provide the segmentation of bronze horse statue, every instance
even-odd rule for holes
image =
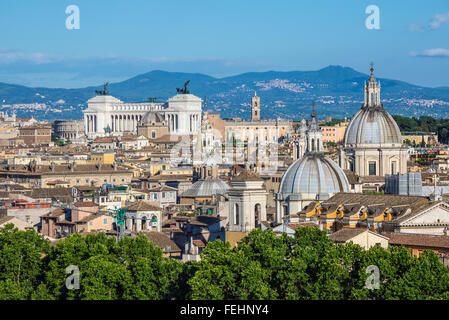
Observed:
[[[107,87],[109,84],[109,82],[106,82],[104,85],[104,90],[95,90],[95,93],[98,95],[108,95],[109,93],[108,89],[107,91]]]
[[[190,82],[190,81],[189,79],[186,83],[185,81],[184,88],[176,88],[177,92],[177,93],[182,94],[189,94],[190,92],[187,87]]]

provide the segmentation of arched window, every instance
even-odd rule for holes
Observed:
[[[234,224],[237,225],[239,224],[239,205],[236,203],[234,207]]]

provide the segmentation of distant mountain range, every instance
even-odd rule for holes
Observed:
[[[206,109],[212,112],[219,112],[222,118],[240,117],[249,119],[250,113],[251,96],[257,91],[257,95],[261,97],[261,113],[263,118],[275,118],[300,119],[303,113],[308,117],[311,112],[311,103],[315,101],[318,118],[323,118],[328,115],[339,118],[350,117],[359,109],[363,101],[363,85],[369,76],[348,67],[336,66],[329,66],[318,71],[266,72],[248,73],[222,78],[217,78],[197,73],[177,73],[156,70],[116,83],[111,83],[108,88],[110,94],[126,102],[144,102],[150,97],[157,97],[159,101],[165,101],[176,93],[176,87],[182,87],[185,81],[190,80],[189,88],[191,93],[207,100]],[[0,83],[0,110],[10,113],[15,109],[18,117],[28,117],[32,115],[40,119],[78,119],[82,117],[82,110],[87,107],[87,100],[93,97],[96,89],[102,89],[102,85],[77,89],[35,88],[4,83]],[[417,86],[401,81],[378,78],[382,87],[382,102],[389,113],[410,116],[428,115],[439,118],[449,117],[449,87],[431,88]]]

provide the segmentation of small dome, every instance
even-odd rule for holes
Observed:
[[[346,130],[344,138],[344,145],[373,144],[377,145],[382,144],[402,144],[402,136],[399,128],[397,124],[390,114],[380,105],[375,107],[364,107],[357,112],[350,122]]]
[[[303,158],[297,160],[288,168],[281,181],[279,194],[285,198],[290,195],[295,194],[310,194],[323,195],[349,191],[349,183],[345,174],[341,168],[333,161],[325,157],[323,153],[319,152],[306,153]]]
[[[163,123],[164,121],[164,117],[158,112],[152,111],[148,111],[144,116],[142,120],[145,123],[151,124],[156,123]]]
[[[230,188],[226,183],[219,179],[203,179],[205,180],[200,180],[196,182],[185,191],[181,196],[192,197],[211,197],[218,194],[226,194]]]

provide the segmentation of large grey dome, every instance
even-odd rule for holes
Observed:
[[[346,130],[344,140],[344,145],[373,144],[377,145],[384,144],[402,144],[402,136],[399,128],[397,124],[390,114],[380,105],[373,107],[363,107],[357,112],[350,122]]]
[[[230,188],[227,184],[220,179],[212,179],[208,178],[206,179],[197,181],[186,190],[182,195],[186,197],[209,197],[214,196],[218,194],[226,194]]]
[[[279,193],[285,198],[292,194],[296,195],[305,194],[316,194],[320,198],[329,194],[349,191],[349,183],[345,174],[341,168],[333,161],[325,157],[322,152],[313,153],[306,153],[303,158],[296,160],[287,170],[282,179],[280,186]]]
[[[162,114],[158,112],[154,111],[148,111],[144,116],[142,120],[143,122],[144,123],[151,124],[153,125],[157,123],[162,123],[164,122],[164,118]]]

